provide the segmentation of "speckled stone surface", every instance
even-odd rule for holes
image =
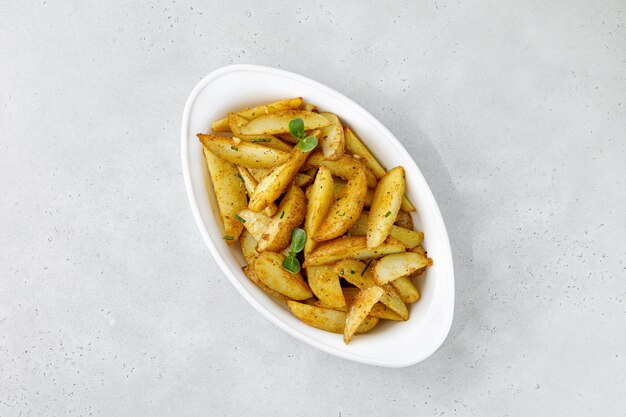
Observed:
[[[293,2],[173,2],[18,1],[4,2],[0,16],[0,401],[0,416],[188,416],[209,415],[362,416],[366,415],[527,416],[626,416],[626,148],[626,38],[624,1],[574,2],[435,2],[312,2],[306,6]],[[337,359],[293,339],[253,311],[219,271],[197,231],[185,195],[179,153],[180,118],[189,91],[207,73],[231,62],[278,66],[317,79],[355,99],[388,126],[414,156],[438,200],[450,234],[456,269],[457,300],[453,327],[443,347],[424,363],[405,369],[381,369]]]

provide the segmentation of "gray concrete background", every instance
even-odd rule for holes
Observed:
[[[331,416],[393,415],[524,416],[626,416],[626,275],[624,235],[626,228],[626,41],[624,1],[580,2],[511,1],[449,2],[440,0],[425,2],[291,2],[150,2],[145,5],[89,1],[3,1],[0,31],[0,416],[145,416],[252,415]],[[187,203],[180,166],[179,133],[183,105],[192,87],[207,73],[231,62],[273,65],[312,77],[354,98],[389,127],[413,155],[437,197],[449,230],[456,266],[457,301],[453,326],[445,345],[427,361],[406,369],[381,369],[339,360],[292,339],[254,311],[220,273],[198,233]]]

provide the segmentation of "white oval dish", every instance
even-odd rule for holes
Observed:
[[[192,91],[186,103],[182,123],[182,161],[185,183],[192,210],[199,229],[217,264],[244,298],[258,311],[279,327],[300,340],[331,354],[357,362],[386,367],[403,367],[415,364],[427,358],[441,346],[451,328],[454,306],[454,277],[452,257],[447,233],[439,208],[429,187],[412,158],[391,132],[369,113],[353,101],[332,89],[308,78],[284,70],[252,65],[233,65],[218,69],[202,79]],[[410,319],[405,322],[381,322],[371,333],[356,336],[348,346],[344,344],[341,335],[329,333],[306,325],[291,314],[286,307],[273,300],[246,278],[241,269],[245,263],[238,245],[228,246],[222,238],[223,230],[219,220],[219,213],[201,146],[195,134],[210,131],[210,123],[225,116],[226,112],[298,95],[322,109],[335,113],[349,125],[385,167],[404,166],[407,182],[406,194],[418,210],[413,215],[416,228],[425,232],[424,246],[435,263],[417,281],[422,298],[410,307]]]

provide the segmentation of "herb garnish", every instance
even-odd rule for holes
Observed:
[[[292,238],[288,256],[285,259],[282,264],[284,268],[288,271],[292,273],[298,273],[300,270],[300,263],[296,257],[297,253],[302,251],[304,247],[306,240],[306,233],[303,229],[295,228],[292,234]]]
[[[301,118],[297,118],[290,121],[288,126],[290,134],[294,137],[298,139],[298,144],[300,151],[305,152],[309,152],[317,146],[318,142],[317,138],[313,136],[307,136],[305,132],[305,126],[304,122]]]

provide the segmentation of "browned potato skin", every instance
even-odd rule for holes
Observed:
[[[217,201],[225,235],[233,238],[229,240],[225,240],[228,245],[233,244],[239,237],[243,229],[242,223],[235,219],[234,215],[247,205],[247,201],[245,189],[241,181],[238,176],[238,171],[235,165],[221,159],[216,156],[203,147],[204,153]]]
[[[315,248],[316,242],[312,239],[334,201],[332,188],[333,180],[330,171],[325,167],[320,167],[317,173],[313,184],[309,189],[308,203],[304,229],[308,237],[305,244],[304,253],[306,258],[311,251]]]
[[[344,342],[348,345],[360,324],[364,321],[372,309],[372,308],[380,299],[384,292],[382,288],[377,286],[373,286],[366,289],[361,290],[354,299],[349,309],[346,319],[344,331]]]
[[[345,236],[320,244],[309,256],[304,263],[304,267],[319,265],[323,265],[333,263],[345,259],[369,259],[381,257],[387,254],[405,252],[405,247],[398,241],[389,237],[380,246],[373,248],[368,248],[366,242],[366,238],[361,236]]]
[[[428,266],[428,259],[422,255],[412,252],[404,252],[406,253],[388,255],[379,259],[373,269],[375,282],[379,285],[384,285],[404,276],[409,276],[419,269]]]
[[[261,235],[257,247],[258,252],[269,251],[278,252],[289,246],[293,230],[303,222],[306,212],[306,198],[304,193],[300,188],[295,185],[291,185],[288,190],[265,232]]]
[[[309,286],[317,298],[327,306],[331,308],[337,308],[341,309],[346,307],[346,302],[344,298],[338,275],[334,271],[333,265],[325,265],[323,266],[314,266],[306,269]]]
[[[260,280],[258,276],[254,270],[251,266],[247,266],[242,268],[245,275],[254,283],[266,293],[279,301],[284,302],[291,300],[290,298],[272,289],[267,286]]]
[[[356,159],[345,154],[335,161],[331,161],[326,159],[321,151],[316,151],[311,154],[306,164],[318,167],[323,166],[327,167],[333,175],[337,176],[346,180],[349,180],[355,173],[359,166],[364,167],[364,165]],[[368,188],[375,188],[377,183],[375,176],[366,168],[366,173]]]
[[[363,208],[367,191],[367,184],[365,171],[364,167],[359,166],[346,186],[342,197],[332,204],[326,216],[312,238],[317,242],[325,241],[333,239],[343,235],[351,228],[358,219]]]
[[[360,289],[365,289],[376,285],[371,267],[373,262],[371,260],[369,266],[362,262],[355,260],[343,260],[335,263],[335,272],[347,281]],[[384,293],[381,297],[380,302],[398,314],[402,320],[407,320],[409,317],[408,309],[394,288],[390,284],[382,285]],[[354,275],[351,271],[355,271]]]
[[[232,138],[212,135],[198,134],[199,139],[206,148],[217,156],[233,164],[255,168],[271,168],[284,163],[289,159],[289,153],[254,143],[242,142],[238,143]]]
[[[255,190],[252,194],[248,205],[250,209],[257,212],[262,210],[269,205],[273,203],[288,186],[298,173],[298,171],[308,158],[310,153],[301,152],[298,146],[294,146],[293,150],[288,161],[274,169],[271,173],[261,180]]]
[[[403,210],[399,210],[398,214],[394,223],[394,225],[410,230],[415,230],[413,220],[409,212]]]
[[[263,114],[271,113],[277,111],[293,109],[297,109],[302,105],[302,100],[301,96],[296,98],[291,98],[282,100],[264,105],[257,106],[252,108],[247,108],[234,112],[247,119],[251,119]],[[229,132],[229,123],[227,117],[217,121],[212,124],[212,130],[215,132]]]
[[[287,304],[292,313],[302,321],[316,328],[327,331],[340,334],[344,332],[346,313],[342,311],[310,305],[293,301],[288,301]],[[374,328],[379,321],[379,318],[367,317],[359,327],[356,332],[358,334],[367,332]]]
[[[301,118],[304,122],[305,130],[312,130],[328,126],[332,123],[318,113],[299,110],[284,110],[262,115],[253,119],[247,124],[241,127],[240,132],[245,135],[275,134],[288,133],[289,131],[288,125],[290,121],[297,118]]]
[[[319,113],[331,123],[331,125],[321,128],[320,141],[320,146],[327,160],[338,160],[344,153],[345,145],[344,132],[340,120],[335,114],[327,112]]]
[[[420,296],[419,290],[415,286],[409,277],[405,276],[397,279],[391,282],[391,284],[396,290],[400,296],[403,302],[407,304],[415,303],[419,300]]]
[[[367,245],[370,247],[375,247],[381,244],[390,233],[394,222],[400,208],[405,189],[404,169],[400,166],[398,166],[389,171],[379,182],[375,190],[374,195],[370,209],[367,228]]]
[[[309,287],[302,277],[300,273],[292,273],[284,269],[282,266],[285,256],[281,254],[273,252],[262,252],[257,257],[254,263],[254,270],[262,283],[273,290],[295,300],[305,300],[313,296]]]

